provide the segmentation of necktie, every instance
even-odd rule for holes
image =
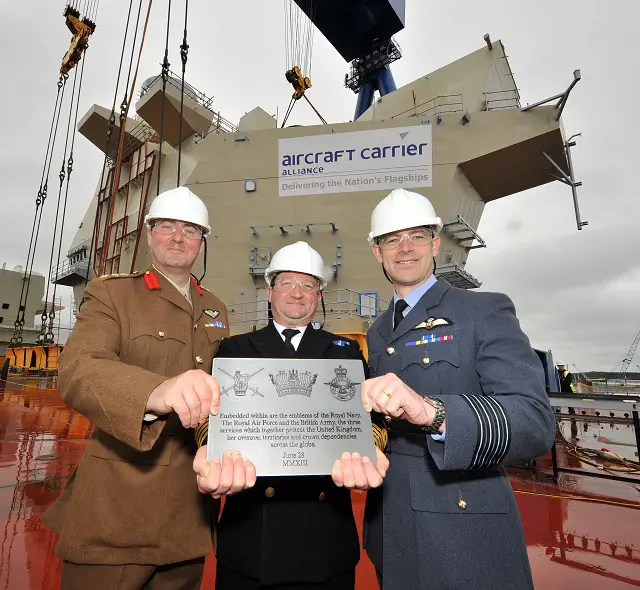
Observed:
[[[404,316],[403,315],[404,310],[408,307],[408,303],[403,299],[398,299],[395,305],[394,316],[394,331],[398,327]]]
[[[300,330],[297,329],[285,328],[282,333],[285,337],[285,346],[290,352],[295,352],[295,348],[291,341],[293,337],[300,333]]]

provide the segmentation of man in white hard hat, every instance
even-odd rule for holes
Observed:
[[[381,485],[389,462],[377,448],[377,458],[363,458],[359,454],[343,453],[343,462],[335,461],[333,479],[328,476],[256,477],[255,467],[238,453],[225,453],[221,463],[215,459],[210,463],[206,462],[206,445],[199,449],[194,464],[201,491],[214,497],[227,496],[217,532],[217,559],[216,590],[308,590],[353,590],[355,583],[355,569],[360,553],[358,536],[352,510],[349,488],[367,489]],[[219,351],[219,357],[260,358],[355,359],[365,362],[357,342],[311,326],[329,274],[319,254],[304,241],[284,247],[275,253],[265,274],[273,319],[266,328],[224,340]],[[204,442],[207,431],[205,425],[198,428],[199,444]],[[341,470],[344,462],[348,470]]]
[[[380,262],[394,288],[393,301],[367,332],[371,378],[361,386],[364,407],[387,416],[390,468],[383,487],[369,491],[365,516],[366,549],[376,568],[383,590],[462,589],[529,589],[533,587],[520,518],[504,465],[534,458],[547,452],[554,441],[555,421],[546,393],[542,366],[518,323],[512,301],[504,294],[461,290],[434,275],[434,260],[439,250],[442,224],[427,197],[399,188],[383,199],[373,211],[369,238],[375,258]]]
[[[192,463],[196,448],[192,429],[218,411],[220,389],[210,370],[221,340],[228,335],[226,306],[189,275],[210,230],[206,205],[188,189],[182,186],[159,195],[151,205],[146,221],[152,264],[146,271],[125,275],[104,276],[90,282],[85,289],[82,310],[59,362],[59,391],[65,402],[92,421],[94,429],[81,461],[61,498],[43,515],[43,521],[61,536],[55,553],[63,558],[62,589],[117,588],[124,590],[163,588],[200,589],[204,560],[211,547],[211,500],[200,495],[193,477]]]
[[[564,393],[575,393],[576,388],[573,382],[573,375],[567,370],[564,362],[560,360],[557,364],[557,368],[560,385],[560,391]],[[569,408],[569,410],[573,410],[573,408]]]

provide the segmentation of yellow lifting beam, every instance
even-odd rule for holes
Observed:
[[[77,65],[88,45],[88,40],[90,36],[94,31],[96,26],[93,22],[86,18],[80,19],[80,13],[68,5],[63,14],[66,19],[66,25],[73,35],[69,48],[62,60],[60,71],[61,76],[66,74]]]

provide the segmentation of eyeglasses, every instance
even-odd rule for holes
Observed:
[[[308,294],[317,293],[319,290],[319,285],[317,281],[303,281],[291,279],[283,279],[285,280],[278,281],[273,285],[273,289],[280,292],[285,292],[287,293],[291,291],[297,286],[299,286],[301,291]]]
[[[164,221],[157,223],[152,226],[157,233],[163,235],[170,235],[174,234],[176,230],[180,230],[181,234],[187,239],[193,240],[202,238],[203,233],[202,229],[192,225],[185,225],[180,227],[176,224]]]
[[[382,249],[389,250],[398,248],[406,235],[406,237],[411,245],[418,247],[424,246],[433,241],[434,237],[433,233],[427,230],[418,230],[399,234],[392,234],[380,237],[378,241],[378,246]]]

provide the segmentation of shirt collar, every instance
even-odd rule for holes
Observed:
[[[283,330],[287,328],[274,320],[272,320],[274,326],[278,332],[282,337]],[[306,325],[304,326],[300,326],[293,328],[300,330],[300,335],[296,335],[294,338],[302,337],[307,327]]]
[[[404,299],[408,306],[404,313],[405,317],[409,312],[418,302],[422,297],[432,286],[436,284],[437,280],[436,275],[431,274],[425,281],[410,292]],[[395,304],[400,298],[394,290],[393,304]]]

